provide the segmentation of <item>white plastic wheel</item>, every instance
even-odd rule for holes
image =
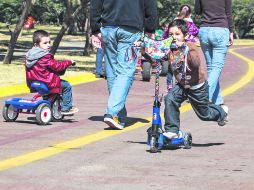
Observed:
[[[3,113],[2,114],[4,118],[7,122],[11,122],[15,121],[18,117],[19,113],[17,108],[16,108],[12,105],[5,105],[3,109]]]
[[[49,105],[45,103],[41,103],[43,104],[40,104],[36,110],[36,118],[39,124],[42,125],[46,125],[51,121],[52,115],[51,109]]]

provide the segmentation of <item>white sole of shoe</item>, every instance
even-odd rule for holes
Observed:
[[[66,112],[61,112],[62,115],[67,116],[72,116],[76,113],[79,112],[79,109],[75,109],[74,111],[65,113]]]
[[[113,119],[109,118],[104,118],[104,122],[109,126],[112,128],[122,130],[123,128],[124,127],[114,121]]]
[[[169,139],[176,138],[179,136],[175,133],[170,132],[166,132],[162,134],[164,135],[163,136],[167,137]]]

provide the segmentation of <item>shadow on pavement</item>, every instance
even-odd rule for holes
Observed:
[[[205,147],[216,146],[223,145],[226,143],[208,143],[202,144],[192,143],[192,146],[195,147]]]
[[[127,117],[126,120],[126,126],[124,127],[128,127],[132,125],[133,125],[138,122],[145,123],[150,123],[150,121],[145,119],[139,118]],[[88,118],[89,120],[94,121],[102,121],[103,123],[103,119],[104,117],[102,116],[92,116]],[[105,129],[107,129],[106,127]]]

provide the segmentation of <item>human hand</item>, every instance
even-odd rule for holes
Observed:
[[[233,32],[231,32],[229,38],[229,46],[232,46],[233,44],[233,40],[234,40],[233,36]]]
[[[148,38],[155,39],[155,34],[154,33],[150,33],[146,32],[145,35],[146,36],[147,36]]]
[[[99,34],[95,34],[91,36],[91,40],[92,44],[95,48],[101,48],[102,47],[101,44],[102,39],[101,34],[102,33],[97,33]]]
[[[73,60],[71,60],[72,64],[70,65],[75,66],[76,64],[77,63]]]
[[[137,41],[133,42],[134,45],[140,52],[142,55],[144,52],[144,47],[142,47],[142,42],[140,41]]]
[[[136,41],[132,43],[136,46],[134,47],[140,48],[142,43],[141,41]]]

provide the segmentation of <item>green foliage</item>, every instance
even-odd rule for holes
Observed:
[[[178,9],[179,9],[180,5],[181,5],[179,0],[159,0],[157,1],[159,20],[160,21],[159,23],[160,27],[163,23],[167,22],[170,22],[176,17]]]
[[[254,27],[254,1],[252,0],[234,0],[233,3],[233,8],[234,22],[236,30],[239,34],[240,39],[241,38],[245,37],[247,33],[251,31]]]
[[[0,5],[0,13],[1,11],[0,18],[0,22],[8,23],[11,24],[16,23],[22,11],[23,7],[23,2],[19,0],[1,0]]]
[[[35,19],[41,23],[47,24],[50,23],[55,23],[59,24],[62,22],[63,18],[63,13],[65,9],[64,1],[60,0],[53,0],[55,1],[49,0],[37,0],[35,5],[33,8],[31,15],[35,17]]]
[[[194,0],[193,1],[187,0],[158,0],[157,3],[159,15],[159,23],[160,27],[164,22],[168,23],[174,20],[176,17],[181,5],[186,4],[190,5],[192,12],[192,18],[198,26],[200,22],[200,17],[195,15],[194,10]]]
[[[63,20],[63,16],[67,6],[65,0],[37,0],[32,10],[31,14],[35,19],[37,21],[44,24],[62,24]],[[236,31],[238,32],[240,37],[244,37],[254,29],[254,0],[233,0],[233,9],[234,23]],[[200,21],[200,16],[195,15],[194,10],[194,0],[157,0],[157,3],[159,15],[159,27],[165,22],[171,22],[176,16],[180,6],[183,4],[189,4],[192,9],[192,18],[199,27]],[[25,0],[0,0],[0,22],[14,24],[16,23],[22,11]],[[79,14],[77,20],[79,28],[84,28],[83,24],[84,19],[86,10],[82,10]],[[72,5],[74,8],[77,4],[77,0],[72,0]]]

